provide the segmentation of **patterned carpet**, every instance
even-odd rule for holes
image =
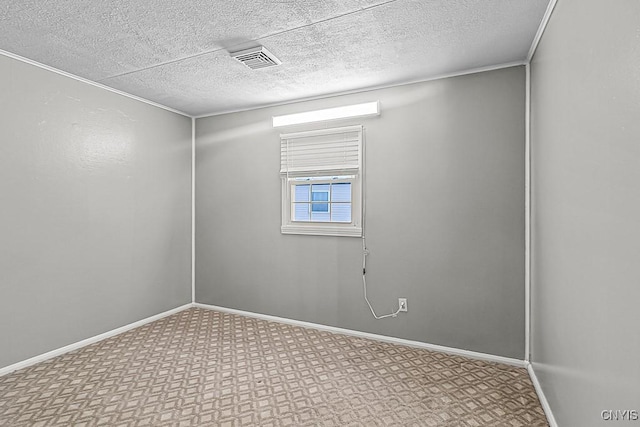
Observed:
[[[111,338],[0,378],[0,425],[5,426],[453,426],[548,426],[526,370],[423,350],[196,308],[192,308]]]

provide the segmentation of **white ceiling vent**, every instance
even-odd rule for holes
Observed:
[[[279,60],[263,46],[258,46],[253,48],[231,53],[231,56],[251,69],[257,69],[280,65],[281,61]]]

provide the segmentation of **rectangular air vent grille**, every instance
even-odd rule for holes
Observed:
[[[248,49],[237,52],[231,53],[231,56],[251,69],[259,69],[279,65],[282,63],[276,57],[263,46],[259,46],[257,47]]]

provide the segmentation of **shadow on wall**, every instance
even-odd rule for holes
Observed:
[[[261,120],[256,122],[241,125],[222,130],[217,130],[208,134],[198,135],[199,139],[198,144],[205,147],[209,145],[231,141],[240,141],[245,140],[253,135],[262,135],[266,132],[272,131],[273,129],[271,121]],[[239,113],[230,113],[234,115]]]
[[[249,123],[237,119],[238,116],[243,116],[242,112],[233,113],[217,116],[219,118],[228,117],[230,121],[237,121],[239,126],[232,126],[209,133],[198,135],[200,139],[199,144],[204,147],[214,144],[231,141],[242,141],[254,135],[259,135],[262,140],[265,134],[272,132],[275,136],[283,133],[344,126],[346,122],[352,123],[352,119],[341,120],[292,126],[274,129],[272,125],[271,115],[288,114],[342,106],[362,102],[366,99],[370,101],[381,99],[381,116],[394,110],[422,104],[431,97],[438,95],[446,90],[442,85],[423,86],[416,90],[414,85],[405,85],[384,90],[374,93],[362,92],[350,95],[339,96],[307,101],[296,102],[281,106],[264,108],[271,110],[269,115],[263,119]],[[398,88],[405,89],[398,93]]]

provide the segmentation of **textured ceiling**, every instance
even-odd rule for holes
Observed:
[[[476,68],[519,61],[524,62],[549,0],[150,0],[4,0],[0,8],[0,49],[7,51],[193,115],[213,114],[356,90],[415,81]],[[232,59],[228,52],[263,44],[283,62],[280,66],[257,70],[250,69]]]

